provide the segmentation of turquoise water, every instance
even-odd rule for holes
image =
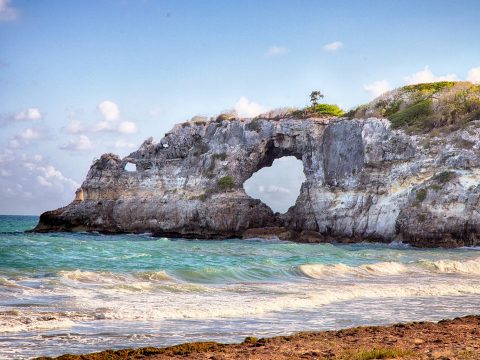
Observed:
[[[29,358],[34,356],[89,352],[109,348],[160,346],[194,340],[241,341],[246,335],[269,336],[304,330],[332,329],[369,324],[385,324],[399,321],[434,320],[480,312],[480,252],[475,249],[435,250],[412,249],[401,245],[359,244],[355,245],[299,244],[278,241],[244,240],[213,241],[154,238],[147,235],[53,234],[34,234],[22,232],[34,227],[38,218],[0,216],[0,359]]]

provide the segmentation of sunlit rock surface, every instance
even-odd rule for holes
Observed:
[[[400,241],[423,247],[480,245],[480,215],[479,210],[480,188],[480,123],[474,121],[464,128],[441,137],[422,135],[408,136],[402,130],[391,131],[389,121],[384,119],[301,119],[285,118],[280,120],[255,119],[184,123],[176,126],[157,143],[149,139],[136,151],[122,159],[112,154],[105,154],[93,164],[74,201],[65,207],[42,214],[36,231],[82,231],[150,233],[160,236],[197,238],[264,237],[278,236],[287,240],[313,242],[326,241]],[[295,205],[284,214],[273,213],[265,204],[248,196],[241,185],[255,172],[284,156],[294,156],[303,162],[306,177]],[[128,163],[136,165],[136,171],[124,170]]]

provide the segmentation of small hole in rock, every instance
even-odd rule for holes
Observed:
[[[306,180],[303,170],[303,163],[294,156],[286,156],[275,160],[270,167],[264,167],[252,175],[243,185],[246,193],[253,198],[258,199],[271,208],[274,212],[285,213],[290,207],[294,205],[299,194],[302,183]]]
[[[129,172],[133,172],[137,171],[136,164],[129,162],[128,162],[125,167],[125,170]]]

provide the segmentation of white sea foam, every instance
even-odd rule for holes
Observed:
[[[12,310],[14,311],[10,311],[0,312],[0,333],[9,333],[22,332],[36,330],[48,330],[65,328],[69,328],[75,324],[75,321],[80,319],[72,319],[67,316],[66,313],[61,314],[53,313],[38,313],[27,311]],[[84,316],[80,317],[84,319]]]
[[[298,268],[301,273],[311,278],[317,279],[327,277],[333,277],[338,276],[340,277],[349,275],[354,276],[362,276],[375,275],[379,276],[398,275],[410,270],[408,267],[400,263],[394,262],[377,262],[379,263],[366,264],[354,267],[343,264],[334,264],[330,265],[320,264],[308,264],[300,265]]]
[[[5,278],[4,277],[0,277],[0,286],[3,286],[12,288],[21,287],[20,285],[16,284],[16,282]]]
[[[447,273],[467,275],[480,275],[480,257],[474,259],[462,261],[452,260],[438,260],[434,261],[428,260],[422,260],[406,264],[391,261],[389,262],[380,262],[368,264],[364,264],[354,267],[343,264],[334,264],[330,265],[322,264],[306,264],[298,266],[298,270],[304,275],[311,278],[318,279],[327,277],[364,276],[383,276],[400,275],[406,273],[417,273],[419,274],[432,273],[442,274]]]
[[[59,273],[60,277],[64,279],[82,283],[110,284],[113,284],[121,282],[127,282],[128,278],[122,274],[110,272],[102,271],[73,270],[75,271],[60,271]]]
[[[461,261],[451,260],[426,261],[422,261],[422,264],[427,268],[435,272],[442,273],[462,274],[475,275],[480,275],[480,257],[475,258],[477,259]]]
[[[84,281],[86,275],[89,282],[82,282],[83,286],[74,286],[68,281],[48,290],[48,296],[61,296],[67,299],[61,303],[66,308],[75,309],[75,312],[59,311],[58,304],[53,307],[57,311],[20,309],[10,312],[0,313],[0,332],[21,332],[43,329],[67,328],[81,322],[111,320],[126,322],[144,322],[185,319],[260,318],[266,314],[294,310],[311,310],[325,305],[339,302],[374,299],[425,297],[480,295],[480,280],[470,277],[447,277],[444,272],[432,277],[429,272],[407,276],[390,276],[410,271],[408,266],[403,267],[396,263],[381,263],[351,267],[344,265],[302,265],[301,269],[311,277],[324,278],[330,271],[337,278],[339,272],[349,277],[353,272],[355,281],[303,281],[276,283],[254,283],[226,285],[204,285],[158,281],[154,280],[130,284],[119,281],[122,277],[113,276],[116,283],[102,281],[100,284],[89,283],[99,275],[81,274],[80,279]],[[45,289],[32,289],[22,293],[22,296],[41,297],[45,295]],[[139,286],[138,283],[150,286],[148,292],[122,288]],[[66,278],[79,278],[71,273]],[[113,277],[107,274],[108,280]]]
[[[145,292],[138,294],[124,294],[120,297],[116,295],[118,290],[102,287],[94,290],[72,289],[70,295],[80,302],[76,305],[82,307],[84,312],[88,314],[94,313],[96,319],[106,319],[128,321],[155,321],[181,319],[206,319],[256,317],[275,312],[304,309],[310,310],[332,303],[353,300],[416,297],[455,296],[469,294],[480,295],[480,282],[465,278],[447,280],[443,278],[436,280],[426,276],[412,281],[409,277],[401,277],[399,281],[387,282],[376,282],[368,279],[355,283],[325,283],[251,284],[247,286],[234,285],[241,291],[231,291],[230,287],[220,286],[201,287],[203,291],[175,293],[172,289],[180,289],[187,284],[172,284],[168,290],[163,288],[153,292]]]
[[[147,271],[137,272],[133,274],[134,277],[139,279],[152,281],[159,282],[169,281],[173,281],[173,278],[166,273],[166,272],[162,270],[163,271]]]

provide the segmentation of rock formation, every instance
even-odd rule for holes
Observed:
[[[122,159],[112,154],[105,154],[93,163],[74,201],[65,207],[42,214],[35,231],[97,231],[105,233],[152,233],[158,236],[193,238],[220,238],[274,236],[295,241],[400,241],[422,247],[449,246],[472,246],[480,244],[479,182],[480,178],[480,122],[473,121],[463,128],[444,135],[407,135],[403,130],[391,130],[389,120],[376,118],[362,119],[299,119],[286,117],[281,119],[247,119],[187,122],[176,126],[157,143],[149,139],[136,151]],[[284,156],[294,156],[303,162],[306,178],[295,205],[284,214],[275,213],[259,200],[253,199],[245,193],[242,184],[257,171]],[[136,165],[136,171],[125,170],[127,163]]]

